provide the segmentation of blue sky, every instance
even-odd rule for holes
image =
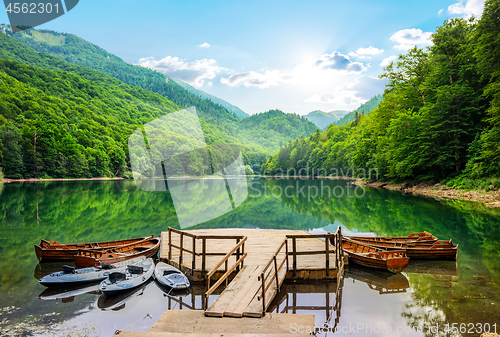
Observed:
[[[202,90],[224,99],[251,114],[277,108],[289,113],[306,114],[313,110],[329,111],[338,109],[353,110],[374,95],[383,91],[384,83],[377,79],[385,63],[415,44],[421,47],[429,46],[429,34],[447,18],[482,14],[483,0],[446,0],[394,1],[385,0],[357,1],[170,1],[82,0],[74,9],[63,16],[38,27],[75,34],[115,54],[128,62],[154,68],[174,78],[179,78]],[[1,11],[0,22],[8,23],[6,12]]]

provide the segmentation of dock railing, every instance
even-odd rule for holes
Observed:
[[[341,278],[341,274],[343,271],[343,253],[341,228],[340,225],[335,233],[319,234],[294,234],[288,235],[262,272],[259,278],[261,284],[259,290],[260,294],[257,299],[262,302],[262,312],[265,316],[266,308],[266,292],[275,281],[276,283],[276,291],[279,292],[281,284],[286,277],[286,273],[282,280],[279,280],[279,272],[285,263],[287,272],[293,269],[293,275],[296,276],[297,270],[297,256],[302,255],[325,255],[325,271],[326,277],[328,277],[330,268],[330,253],[334,253],[334,267],[337,272],[337,279]],[[325,243],[325,249],[317,251],[297,251],[297,241],[301,239],[320,239],[323,238]],[[277,259],[283,248],[285,248],[284,259],[278,264]],[[292,269],[289,265],[289,256],[292,255]],[[288,240],[291,240],[292,248],[290,252]],[[333,250],[330,249],[330,244],[333,244]],[[274,268],[269,268],[274,262]],[[266,274],[268,268],[269,272]]]
[[[292,265],[293,275],[295,276],[297,272],[297,256],[302,255],[325,255],[325,266],[326,274],[328,275],[330,268],[330,253],[334,253],[334,258],[335,260],[334,267],[338,272],[343,264],[343,257],[342,238],[341,229],[340,225],[335,233],[319,234],[296,234],[286,235],[287,239],[291,239],[292,243],[292,249],[289,255],[292,255]],[[300,239],[314,239],[312,238],[324,239],[326,249],[317,251],[297,251],[297,241]],[[329,248],[331,243],[333,246],[333,250]]]
[[[212,269],[207,275],[207,290],[205,294],[207,301],[210,295],[222,282],[226,281],[226,287],[228,282],[228,278],[231,273],[239,267],[243,268],[244,260],[248,254],[244,252],[244,248],[247,237],[244,237],[241,241],[234,246]],[[223,264],[225,264],[225,272],[211,287],[211,278],[218,270]],[[228,268],[228,261],[230,257],[234,255],[237,250],[238,252],[241,246],[242,252],[242,256],[238,258],[232,266]]]
[[[277,293],[279,291],[282,283],[286,277],[286,272],[280,281],[279,273],[286,262],[286,271],[288,271],[288,241],[285,239],[277,250],[264,269],[258,279],[261,283],[260,290],[261,288],[261,295],[258,296],[258,301],[262,300],[263,313],[265,313],[266,308],[266,304],[265,293],[275,281]],[[278,264],[278,256],[283,253],[283,258]],[[285,248],[284,252],[281,251]],[[267,278],[269,281],[266,282]]]
[[[180,230],[168,227],[168,257],[169,261],[172,261],[172,253],[173,249],[179,250],[178,263],[181,267],[184,260],[184,254],[191,254],[191,269],[193,273],[196,268],[196,257],[201,256],[202,274],[206,276],[206,256],[224,256],[228,254],[221,252],[207,252],[207,240],[235,240],[238,247],[235,252],[233,250],[231,256],[235,256],[237,261],[240,260],[240,256],[244,253],[244,245],[238,245],[242,240],[246,240],[246,236],[238,235],[231,236],[226,235],[222,236],[218,235],[196,235]],[[172,235],[179,235],[179,245],[172,243]],[[190,249],[185,246],[185,238],[191,241]],[[197,247],[201,242],[201,251],[197,251]],[[240,266],[238,264],[235,269],[238,271]]]

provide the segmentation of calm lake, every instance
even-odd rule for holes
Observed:
[[[479,331],[500,332],[500,212],[470,203],[451,201],[445,202],[388,191],[356,187],[339,180],[263,179],[249,179],[248,197],[242,204],[222,216],[192,228],[248,228],[299,229],[314,233],[333,232],[341,225],[345,234],[351,232],[367,232],[379,235],[404,236],[412,232],[428,231],[441,239],[451,239],[459,246],[458,261],[432,262],[411,261],[407,271],[399,275],[374,271],[350,265],[341,284],[335,282],[287,283],[268,310],[278,312],[315,314],[317,327],[327,326],[336,333],[321,331],[316,335],[363,336],[429,336],[480,335]],[[189,292],[166,297],[154,282],[118,298],[105,298],[97,291],[97,284],[82,289],[48,290],[37,282],[39,277],[61,268],[63,263],[38,264],[33,247],[42,238],[64,243],[111,240],[158,234],[169,227],[180,228],[170,192],[150,192],[139,190],[131,180],[116,181],[80,181],[0,184],[0,336],[110,336],[152,312],[152,317],[141,320],[129,330],[147,330],[167,310],[201,309],[201,297],[205,286],[196,284]],[[331,196],[302,193],[313,186],[338,192]],[[457,329],[449,332],[454,322]]]

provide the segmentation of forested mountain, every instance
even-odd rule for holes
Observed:
[[[223,121],[235,121],[239,119],[221,105],[193,94],[183,88],[163,74],[145,67],[126,63],[122,59],[87,41],[73,34],[54,32],[56,31],[31,29],[16,33],[8,34],[23,44],[43,53],[49,54],[71,63],[88,67],[101,71],[128,84],[158,93],[183,108],[195,106],[199,114],[207,120],[211,119],[212,124],[218,124]],[[221,123],[221,128],[225,127]]]
[[[380,94],[373,97],[358,108],[346,114],[341,118],[337,121],[332,123],[337,126],[346,125],[355,120],[356,120],[356,114],[360,116],[367,114],[373,110],[378,107],[383,98]]]
[[[349,113],[349,111],[341,110],[336,110],[328,112],[324,112],[320,110],[315,110],[305,115],[305,119],[306,118],[317,126],[321,129],[325,128],[329,125],[337,121],[345,115]]]
[[[248,117],[249,115],[239,108],[233,105],[222,99],[195,88],[187,83],[177,79],[171,79],[179,85],[191,93],[204,99],[209,100],[224,107],[230,112],[234,113],[237,117],[244,118]]]
[[[142,125],[167,113],[181,109],[178,105],[156,93],[125,83],[94,69],[69,63],[57,57],[37,52],[6,35],[0,34],[1,87],[0,114],[0,163],[7,178],[36,177],[71,177],[130,176],[127,139],[133,131]],[[245,164],[258,168],[267,156],[292,137],[308,129],[301,126],[302,120],[294,124],[288,123],[285,116],[280,117],[289,128],[273,129],[272,123],[249,127],[240,125],[241,120],[220,106],[221,116],[209,107],[215,103],[198,98],[198,113],[202,120],[202,126],[207,144],[235,144],[242,150]],[[50,154],[43,152],[51,150]]]
[[[478,21],[467,21],[463,19],[452,19],[447,21],[432,34],[433,45],[426,50],[414,48],[386,67],[381,77],[389,80],[382,102],[369,114],[362,115],[348,125],[339,127],[332,125],[323,133],[317,132],[309,138],[296,140],[283,147],[266,161],[262,168],[267,173],[307,167],[316,169],[325,168],[329,173],[341,168],[354,168],[358,174],[376,169],[380,178],[398,180],[449,179],[453,177],[452,186],[467,186],[471,179],[483,179],[487,189],[490,182],[499,185],[499,180],[490,179],[500,175],[500,0],[487,0],[482,18]]]
[[[262,145],[267,148],[272,146],[277,143],[281,146],[293,139],[299,138],[303,135],[310,135],[317,130],[316,125],[309,121],[303,116],[296,114],[287,114],[279,110],[269,110],[269,111],[252,115],[240,121],[239,123],[242,133],[246,139],[251,139],[255,142]]]

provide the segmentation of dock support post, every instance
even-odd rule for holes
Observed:
[[[296,239],[294,236],[292,239],[292,244],[293,262],[293,275],[295,278],[296,274],[297,265],[296,256]]]
[[[203,238],[202,241],[202,277],[205,277],[206,273],[206,238]]]
[[[180,236],[180,247],[179,264],[179,269],[181,269],[183,257],[183,233],[181,233]]]
[[[289,262],[288,255],[289,257],[288,244],[288,239],[285,239],[285,249],[286,265],[286,270],[288,273],[289,269]]]
[[[280,288],[279,283],[278,270],[277,263],[276,254],[274,257],[275,279],[276,279],[276,287],[278,293]]]
[[[172,233],[170,229],[170,226],[168,231],[169,241],[169,251],[168,256],[169,262],[171,262],[172,256]]]
[[[262,298],[262,316],[265,316],[266,305],[265,302],[265,282],[264,273],[261,274]]]
[[[196,266],[196,237],[193,236],[192,241],[192,275],[194,275],[194,273]]]
[[[330,262],[329,255],[330,254],[329,247],[329,241],[330,237],[326,236],[328,237],[325,237],[325,242],[326,260],[326,267],[325,265],[326,273],[326,278],[328,278],[329,274],[329,266]]]
[[[238,248],[236,252],[236,261],[238,261],[240,257],[240,248]],[[236,239],[236,244],[237,246],[240,241],[240,238]],[[236,273],[238,273],[240,268],[239,269],[239,264],[236,268]],[[227,262],[226,264],[226,271],[227,269]],[[226,287],[227,285],[227,280],[226,282]]]

